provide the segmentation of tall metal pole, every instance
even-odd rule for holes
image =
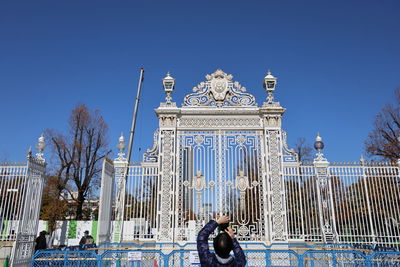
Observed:
[[[140,71],[140,78],[139,78],[137,94],[135,102],[134,110],[131,127],[129,141],[128,145],[128,149],[127,160],[129,164],[130,162],[134,136],[135,128],[136,124],[137,112],[140,99],[140,95],[142,84],[144,77],[144,68],[141,68]]]
[[[133,141],[135,128],[136,124],[137,112],[140,98],[140,94],[142,85],[144,72],[144,68],[140,68],[140,76],[138,86],[137,94],[135,102],[134,110],[131,127],[128,147],[127,162],[126,168],[123,179],[123,186],[119,189],[121,193],[120,196],[119,203],[117,207],[117,213],[116,217],[117,223],[117,227],[120,234],[119,238],[119,242],[121,242],[123,238],[124,211],[125,203],[125,186],[128,174],[130,160],[131,156]]]

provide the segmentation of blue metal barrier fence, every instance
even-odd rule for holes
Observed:
[[[91,266],[95,267],[110,266],[122,267],[125,266],[150,266],[154,267],[175,266],[191,266],[193,262],[192,254],[196,250],[183,249],[179,249],[171,251],[165,251],[158,249],[143,249],[124,249],[106,250],[99,255],[94,251],[40,251],[35,254],[33,258],[32,266]],[[290,249],[284,250],[254,249],[244,249],[247,261],[247,266],[311,266],[309,267],[325,266],[400,266],[400,252],[377,252],[367,253],[363,251],[351,250],[306,250],[302,254]]]

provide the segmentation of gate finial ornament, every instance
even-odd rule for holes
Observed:
[[[324,161],[322,162],[328,161],[323,157],[323,153],[320,151],[322,151],[324,147],[324,143],[322,142],[322,138],[318,132],[315,140],[314,147],[317,151],[316,155],[317,157],[313,160],[316,161]]]
[[[119,151],[117,160],[124,161],[125,159],[126,161],[125,156],[124,150],[126,146],[124,137],[122,131],[117,145],[117,147]]]
[[[36,153],[36,158],[44,162],[46,160],[43,157],[43,151],[46,146],[45,141],[45,139],[43,134],[43,132],[39,138],[38,137],[38,142],[36,146],[36,147],[38,151],[38,153]]]

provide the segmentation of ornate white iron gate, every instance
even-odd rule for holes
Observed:
[[[236,231],[240,239],[253,240],[262,240],[265,234],[265,217],[263,195],[265,185],[262,169],[264,165],[262,161],[262,131],[184,131],[178,132],[179,153],[178,157],[178,174],[176,196],[177,209],[176,218],[177,240],[187,240],[194,237],[194,233],[189,236],[188,231],[193,230],[196,234],[206,222],[212,218],[223,215],[229,215],[233,223],[233,227]]]
[[[124,220],[131,220],[151,225],[151,234],[143,234],[142,230],[138,230],[139,239],[146,239],[146,236],[154,236],[159,241],[194,241],[198,230],[208,219],[225,214],[229,215],[240,240],[257,241],[287,241],[287,230],[284,182],[282,163],[286,158],[293,160],[294,155],[282,151],[284,143],[281,127],[281,117],[285,110],[278,102],[274,102],[272,93],[277,80],[269,73],[265,79],[265,86],[269,95],[268,101],[258,108],[253,96],[237,82],[232,82],[232,76],[218,70],[212,74],[206,76],[207,81],[201,83],[193,89],[194,93],[187,95],[181,108],[171,101],[171,85],[167,91],[166,103],[161,103],[156,112],[159,119],[159,127],[154,136],[154,146],[144,154],[144,163],[139,166],[129,166],[123,156],[124,144],[121,136],[119,146],[120,151],[119,156],[114,162],[116,191],[114,201],[116,208],[113,232],[115,241],[121,241]],[[156,183],[156,199],[152,191],[146,201],[137,201],[137,186],[143,185]],[[140,205],[149,208],[148,212],[156,218],[146,218],[140,213],[129,218],[125,215],[130,212],[128,201],[136,206]],[[143,173],[147,167],[151,175],[139,175],[134,181],[135,186],[130,186],[130,176],[137,177],[131,171],[138,167],[138,173]],[[164,80],[165,84],[170,83],[173,79],[169,76]]]
[[[262,107],[258,107],[253,96],[245,92],[247,90],[237,82],[232,82],[232,76],[218,70],[212,74],[206,76],[207,81],[201,83],[193,89],[194,93],[187,95],[181,108],[176,107],[175,103],[170,102],[171,98],[167,92],[166,103],[162,103],[156,111],[160,123],[159,154],[160,185],[159,190],[160,211],[158,217],[158,241],[194,241],[199,229],[208,219],[228,213],[240,240],[263,241],[285,241],[287,237],[286,232],[285,197],[282,167],[283,158],[282,149],[283,141],[281,127],[281,117],[284,111],[278,102],[274,102],[271,94]],[[270,73],[268,79],[276,80]]]

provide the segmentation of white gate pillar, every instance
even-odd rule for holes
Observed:
[[[266,240],[273,242],[283,242],[287,241],[287,219],[286,208],[285,185],[283,171],[282,133],[281,122],[281,118],[285,110],[285,109],[280,106],[279,102],[274,102],[270,103],[265,103],[260,110],[264,126],[264,141],[266,173],[266,181],[267,189],[265,193],[268,205],[266,205],[267,208],[265,220],[267,224]]]
[[[112,241],[118,243],[122,241],[123,233],[124,210],[125,206],[125,197],[126,179],[128,171],[128,162],[125,156],[124,152],[125,144],[124,139],[122,133],[119,139],[119,143],[117,147],[120,151],[117,158],[113,161],[115,174],[115,179],[117,183],[116,201],[116,205],[115,220],[112,233]]]
[[[332,184],[330,176],[328,172],[329,163],[326,158],[324,158],[321,152],[324,147],[322,140],[318,133],[314,147],[319,152],[315,155],[317,156],[314,160],[314,164],[316,175],[318,206],[318,211],[320,224],[321,234],[324,242],[337,242],[336,220],[335,219],[333,197]]]
[[[281,123],[281,119],[285,109],[281,107],[279,102],[275,102],[273,94],[277,83],[277,78],[272,75],[269,70],[263,81],[263,85],[268,95],[267,100],[260,109],[260,112],[263,119],[264,131],[264,143],[266,174],[267,196],[268,210],[266,213],[266,221],[270,224],[265,228],[269,230],[267,233],[267,240],[274,242],[286,242],[288,238],[287,229],[286,196],[285,198],[285,184],[283,170],[283,143]]]
[[[177,121],[180,110],[176,106],[176,104],[167,101],[167,103],[161,103],[160,107],[155,111],[159,119],[159,127],[160,131],[159,138],[160,149],[158,165],[159,173],[158,192],[157,223],[157,240],[159,241],[168,242],[173,241],[174,219],[175,204],[174,201],[174,194],[176,179],[175,173],[176,167],[176,162],[177,140],[176,135]]]

